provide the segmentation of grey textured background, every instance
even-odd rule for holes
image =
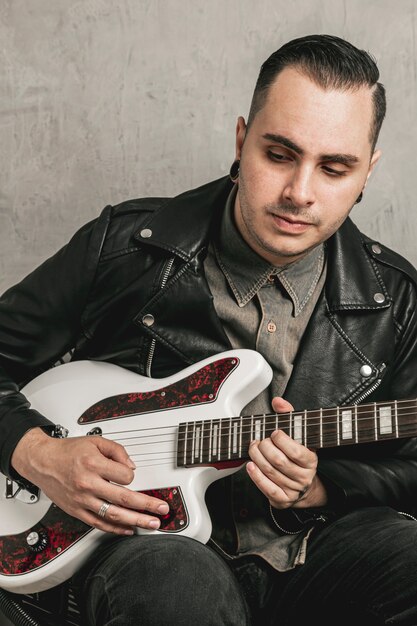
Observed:
[[[234,157],[234,132],[237,115],[247,115],[251,95],[261,62],[287,39],[314,32],[338,34],[375,55],[388,93],[389,110],[380,141],[384,154],[362,203],[352,212],[356,222],[369,234],[402,252],[411,261],[417,264],[417,172],[415,162],[417,150],[416,30],[417,26],[417,0],[53,0],[0,0],[0,144],[0,292],[65,243],[78,226],[97,215],[104,205],[143,195],[171,195],[225,174]]]
[[[360,205],[354,209],[353,218],[366,232],[402,252],[411,261],[417,264],[417,175],[415,157],[417,150],[416,46],[417,0],[52,0],[0,0],[0,243],[0,291],[9,286],[63,244],[78,226],[97,215],[104,205],[143,195],[172,195],[227,173],[234,156],[234,128],[238,114],[246,116],[259,66],[270,53],[291,38],[315,32],[340,35],[375,54],[388,95],[388,114],[379,143],[385,153]]]

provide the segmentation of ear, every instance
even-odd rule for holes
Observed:
[[[246,133],[247,126],[243,117],[239,116],[237,121],[236,130],[235,160],[241,160],[241,154],[244,141]]]
[[[365,183],[365,187],[374,169],[382,154],[382,152],[380,149],[376,150],[375,150],[372,156],[369,167]]]

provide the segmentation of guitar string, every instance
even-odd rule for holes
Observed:
[[[243,416],[239,418],[217,418],[187,422],[179,424],[168,425],[118,431],[110,431],[105,433],[105,437],[124,435],[131,433],[135,433],[125,437],[118,437],[119,441],[134,439],[146,439],[166,435],[170,432],[142,434],[147,431],[171,431],[181,426],[188,425],[202,427],[219,426],[219,436],[229,436],[234,424],[242,424],[238,436],[242,433],[242,437],[252,432],[256,426],[254,422],[265,420],[265,425],[261,424],[261,430],[272,428],[271,430],[287,428],[304,430],[305,423],[294,425],[294,413],[291,418],[286,414],[277,414],[278,420],[272,415]],[[323,418],[318,418],[307,415],[307,429],[325,427],[336,425],[334,433],[337,433],[337,425],[341,426],[343,431],[344,418],[340,415],[323,415]],[[350,416],[351,431],[358,422],[362,433],[364,429],[362,422],[369,421],[380,423],[384,419],[396,422],[396,416],[382,418],[370,413],[366,415]],[[403,419],[409,417],[417,418],[417,411],[413,410],[407,413],[403,411],[397,416],[402,419],[399,428],[403,431],[404,427],[416,425],[415,421],[404,422]],[[175,438],[180,442],[193,439],[195,430],[188,432],[186,437]],[[305,419],[305,414],[294,412],[299,416]],[[204,437],[210,438],[209,433],[203,433]],[[372,426],[367,430],[374,431],[376,427]],[[337,418],[331,422],[331,418]]]
[[[182,422],[179,424],[206,422],[218,420],[223,422],[233,420],[241,421],[254,419],[258,418],[263,419],[269,418],[273,419],[290,416],[298,416],[307,417],[311,419],[320,418],[320,412],[326,420],[333,418],[340,419],[340,413],[346,411],[351,411],[357,414],[359,419],[375,419],[375,408],[389,407],[395,411],[395,401],[388,401],[386,402],[370,403],[361,405],[357,405],[334,407],[310,410],[304,410],[281,413],[261,414],[214,418],[203,420],[196,420],[193,422]],[[397,409],[404,410],[398,405],[403,404],[411,403],[412,407],[406,407],[414,410],[409,415],[417,414],[417,399],[396,400]],[[131,417],[141,417],[142,413],[133,413],[127,415],[113,416],[108,419],[115,419]],[[137,430],[144,433],[147,430],[154,430],[168,428],[170,426],[153,426]],[[192,405],[181,407],[170,407],[162,411],[188,408],[191,412]],[[131,431],[114,431],[107,434],[117,434]],[[313,413],[319,413],[313,417]],[[136,428],[131,430],[136,432]],[[400,413],[402,416],[407,414]],[[94,420],[90,424],[94,424]]]
[[[166,457],[161,455],[162,450],[158,450],[151,452],[142,452],[130,453],[131,458],[140,462],[149,461],[153,461],[157,462],[164,461],[175,461],[177,457],[173,456]],[[205,458],[209,451],[199,448],[194,458],[187,459],[190,465],[195,465],[207,463],[215,463],[216,459],[211,459]],[[320,444],[327,443],[334,444],[334,437],[329,437],[323,436],[321,439],[312,437],[308,441],[308,445],[312,448],[314,444],[318,444],[318,447],[326,447]],[[221,460],[235,460],[242,459],[242,462],[249,457],[239,453],[237,457],[233,458],[233,454],[238,454],[232,452],[232,456],[229,456],[227,451],[228,458],[225,458],[226,450],[224,454],[219,448],[218,458],[217,462]],[[367,442],[375,442],[392,439],[391,436],[384,438],[384,435],[380,435],[381,439],[367,439]],[[124,447],[129,448],[137,447],[137,444],[128,444]],[[338,445],[353,445],[348,441],[344,441]],[[367,429],[364,434],[374,432],[374,429]],[[155,459],[148,458],[144,459],[143,456],[150,457],[158,455]],[[192,450],[188,450],[187,458],[192,454]],[[155,465],[155,463],[148,465],[142,465],[139,467],[145,467]],[[406,438],[408,434],[404,433],[400,438]],[[171,443],[175,442],[175,437],[172,442],[167,441],[167,443]],[[224,448],[228,450],[228,444]],[[244,447],[246,450],[246,442]],[[361,443],[360,441],[354,443]],[[181,457],[183,453],[181,450]]]

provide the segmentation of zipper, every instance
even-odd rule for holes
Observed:
[[[398,511],[399,514],[403,516],[412,520],[417,521],[417,519],[412,515],[408,513],[404,512]]]
[[[151,378],[151,368],[156,346],[156,339],[153,338],[151,341],[146,363],[146,376]],[[164,268],[160,285],[160,289],[164,288],[166,284],[175,259],[175,257],[171,257],[167,262]]]
[[[374,384],[370,387],[360,396],[354,402],[354,404],[359,404],[363,402],[363,400],[371,394],[378,388],[382,381],[382,379],[377,379]]]

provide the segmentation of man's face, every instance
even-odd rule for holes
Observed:
[[[371,156],[370,130],[373,117],[372,92],[368,87],[345,91],[332,89],[324,90],[306,76],[293,68],[286,68],[278,76],[269,90],[264,106],[256,115],[248,130],[242,117],[237,121],[236,158],[241,159],[235,208],[235,219],[242,236],[257,253],[274,265],[283,265],[301,258],[305,253],[330,237],[346,219],[380,155],[379,150]]]

